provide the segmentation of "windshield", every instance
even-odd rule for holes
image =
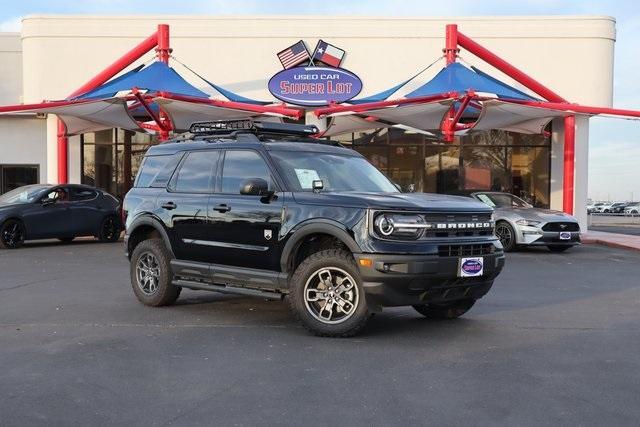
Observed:
[[[329,153],[290,151],[274,151],[270,153],[275,160],[280,171],[285,177],[293,191],[312,191],[313,181],[322,180],[323,191],[362,192],[372,192],[395,193],[399,192],[393,183],[377,169],[362,157]]]
[[[511,207],[528,208],[533,207],[521,199],[511,194],[505,193],[479,193],[475,195],[479,200],[491,207],[496,207],[500,208]]]
[[[0,196],[0,203],[5,204],[29,203],[34,201],[41,193],[44,189],[49,188],[49,186],[43,185],[29,185],[14,189]]]

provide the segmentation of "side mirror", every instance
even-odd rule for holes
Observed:
[[[269,193],[267,181],[261,178],[248,178],[241,183],[240,190],[240,195],[251,195],[264,196]]]

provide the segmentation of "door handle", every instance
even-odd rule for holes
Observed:
[[[172,200],[161,205],[162,208],[168,210],[172,210],[176,208],[177,206]]]
[[[226,204],[220,204],[216,206],[213,209],[218,212],[223,213],[227,212],[231,210],[231,207]]]

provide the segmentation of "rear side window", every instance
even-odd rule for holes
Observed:
[[[139,188],[152,187],[165,187],[169,181],[175,168],[183,156],[183,153],[177,153],[172,155],[168,155],[148,156],[144,159],[135,182],[134,186]]]
[[[84,201],[91,200],[97,197],[97,192],[93,190],[88,189],[74,188],[70,188],[70,195],[71,201]]]
[[[177,172],[172,184],[172,190],[176,192],[197,193],[207,193],[212,191],[212,178],[215,174],[219,157],[219,151],[215,151],[194,151],[188,154]]]
[[[222,173],[222,193],[229,194],[239,194],[241,183],[248,178],[262,178],[268,183],[269,189],[273,189],[269,170],[263,158],[257,152],[248,150],[228,150],[225,155],[224,163]]]

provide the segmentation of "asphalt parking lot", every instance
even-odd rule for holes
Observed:
[[[460,425],[637,425],[640,417],[640,254],[588,244],[559,255],[537,250],[508,255],[507,266],[491,292],[463,318],[452,322],[427,321],[410,308],[393,308],[375,316],[363,334],[353,339],[324,339],[311,336],[293,322],[284,303],[185,290],[175,306],[157,309],[144,307],[135,300],[128,281],[128,266],[120,245],[83,241],[68,245],[31,244],[20,250],[0,251],[0,410],[2,425],[262,425],[439,424]]]

